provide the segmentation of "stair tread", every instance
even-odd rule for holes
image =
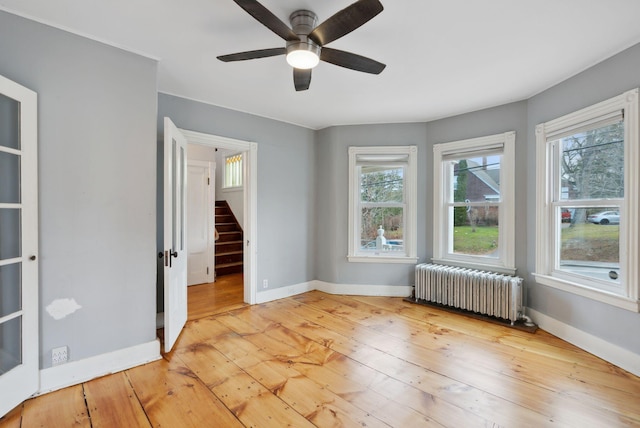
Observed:
[[[243,251],[241,250],[237,250],[239,251],[235,251],[225,252],[215,253],[216,256],[227,256],[232,255],[243,254]]]
[[[235,262],[220,264],[216,264],[216,269],[219,268],[231,267],[235,266],[239,266],[243,265],[243,264],[242,260],[241,262]]]
[[[236,240],[232,241],[216,241],[215,245],[221,245],[232,244],[243,243],[243,241],[241,240]]]

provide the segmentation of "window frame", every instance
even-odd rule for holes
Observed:
[[[485,270],[489,269],[496,272],[512,275],[516,273],[515,260],[515,158],[515,131],[509,131],[504,133],[451,142],[435,144],[433,148],[434,152],[434,163],[433,254],[432,261],[436,263]],[[500,256],[496,258],[453,253],[451,246],[453,241],[451,232],[453,217],[449,215],[449,206],[452,202],[447,199],[452,191],[444,186],[453,187],[449,175],[450,171],[443,164],[452,156],[462,156],[502,149],[502,159],[500,167],[500,203],[491,201],[491,205],[499,205],[499,214],[498,219]]]
[[[242,152],[236,153],[224,156],[223,173],[223,180],[222,191],[228,192],[233,191],[238,191],[243,190],[244,184],[244,156]],[[227,179],[228,177],[228,159],[238,156],[240,157],[240,162],[239,171],[236,172],[240,181],[240,185],[228,185]],[[234,172],[230,172],[229,174],[234,174]]]
[[[635,312],[640,311],[639,292],[639,273],[638,264],[639,234],[638,217],[640,182],[638,169],[639,153],[639,121],[638,98],[639,90],[636,88],[612,98],[536,126],[536,259],[534,277],[541,284]],[[554,199],[554,187],[558,182],[560,173],[554,169],[555,163],[553,158],[554,142],[567,132],[580,129],[592,122],[597,122],[620,111],[624,114],[624,198],[611,198],[611,203],[620,204],[620,266],[621,280],[618,292],[612,291],[614,287],[598,287],[596,281],[581,276],[555,270],[558,252],[557,231],[553,222],[558,216]]]
[[[417,146],[384,146],[362,147],[351,146],[348,150],[349,163],[348,180],[349,187],[348,196],[348,248],[347,261],[352,262],[379,263],[417,263],[418,259],[417,254]],[[408,155],[403,183],[404,197],[404,207],[403,242],[405,250],[402,255],[395,255],[386,252],[381,254],[365,253],[360,251],[361,206],[360,189],[360,177],[357,159],[359,155],[388,156]],[[398,165],[398,161],[390,161],[389,165]]]

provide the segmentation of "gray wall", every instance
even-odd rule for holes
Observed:
[[[530,99],[528,103],[528,135],[529,140],[526,163],[521,165],[527,169],[527,204],[529,213],[535,212],[535,133],[534,129],[536,125],[618,95],[626,91],[640,86],[640,45],[636,45]],[[621,309],[535,283],[535,279],[530,274],[528,278],[528,306],[553,318],[640,355],[640,314]],[[533,272],[535,267],[535,218],[529,215],[527,223],[527,244],[528,248],[527,267],[528,272]]]
[[[266,278],[269,282],[269,289],[306,282],[315,279],[316,242],[315,171],[314,131],[305,128],[164,94],[158,94],[158,133],[162,134],[162,121],[165,116],[169,117],[179,128],[247,141],[257,142],[258,146],[257,208],[258,246],[257,268],[258,292],[263,291],[262,282]]]
[[[326,128],[318,132],[318,142],[316,146],[317,170],[317,196],[318,216],[317,269],[316,276],[318,280],[339,284],[390,285],[408,286],[413,284],[414,264],[404,264],[353,263],[347,261],[348,243],[348,147],[355,146],[414,145],[418,147],[418,197],[417,216],[418,256],[424,261],[430,245],[424,237],[431,233],[428,229],[426,221],[428,201],[427,187],[431,181],[430,168],[427,164],[428,157],[426,124],[422,123],[346,126]]]
[[[520,102],[427,123],[388,124],[332,127],[318,131],[317,158],[318,168],[317,190],[319,223],[317,279],[334,283],[382,285],[413,285],[414,265],[395,264],[351,263],[347,261],[348,197],[348,146],[418,145],[418,195],[417,218],[418,254],[420,262],[429,261],[432,256],[433,180],[433,144],[454,141],[512,131],[516,131],[516,163],[525,163],[527,130],[527,102]],[[516,267],[525,270],[527,253],[525,224],[526,212],[526,177],[524,169],[517,169],[516,178]]]
[[[41,368],[49,367],[51,348],[68,345],[70,360],[77,360],[155,340],[155,250],[156,62],[0,11],[0,74],[37,92],[39,97],[39,211],[40,233],[40,332]],[[82,308],[60,320],[54,320],[45,309],[54,299],[74,299]]]

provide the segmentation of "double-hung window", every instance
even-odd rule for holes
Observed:
[[[416,247],[416,208],[417,188],[416,168],[417,146],[385,146],[383,147],[349,147],[349,245],[348,260],[352,262],[370,262],[413,263],[417,262]]]
[[[536,280],[543,284],[632,310],[638,311],[638,194],[640,190],[638,174],[638,90],[636,89],[595,105],[536,126],[537,169]]]
[[[243,185],[242,177],[243,178],[242,154],[240,153],[225,157],[224,172],[224,182],[223,189],[241,189]]]
[[[515,274],[514,245],[514,157],[515,131],[502,134],[434,145],[434,227],[433,262],[465,267],[487,269],[509,274]]]

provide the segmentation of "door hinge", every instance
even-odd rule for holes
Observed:
[[[209,186],[210,184],[210,178],[208,176],[207,180]]]
[[[209,275],[209,267],[207,267],[206,272],[207,270],[207,275]]]

